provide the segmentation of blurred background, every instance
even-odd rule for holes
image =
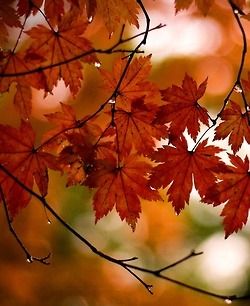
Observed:
[[[48,201],[63,218],[101,251],[117,258],[139,257],[135,264],[148,268],[157,269],[169,264],[189,254],[191,250],[204,251],[203,255],[193,258],[167,271],[166,275],[191,285],[225,295],[244,295],[250,293],[250,261],[249,224],[239,233],[231,236],[225,241],[222,225],[222,220],[219,216],[222,207],[213,208],[200,203],[197,192],[193,190],[190,205],[177,217],[167,200],[163,203],[142,202],[142,214],[134,234],[114,211],[95,225],[91,201],[94,192],[82,187],[65,188],[65,178],[51,171]],[[154,294],[150,295],[141,284],[126,271],[96,256],[56,221],[36,200],[32,200],[29,206],[23,210],[14,222],[14,227],[33,256],[44,256],[52,252],[51,263],[48,267],[37,263],[28,264],[21,250],[7,228],[4,211],[0,210],[0,306],[97,306],[136,305],[140,306],[163,305],[173,306],[222,305],[228,302],[200,294],[145,274],[140,276],[148,283],[152,284]],[[174,84],[180,84],[186,72],[200,83],[208,76],[208,87],[201,104],[209,108],[212,115],[216,115],[235,79],[241,56],[242,39],[227,1],[216,1],[206,18],[194,7],[175,16],[174,1],[166,0],[146,1],[145,5],[151,18],[151,27],[163,22],[167,27],[150,32],[145,51],[146,55],[152,53],[152,68],[151,79],[162,89]],[[42,91],[33,90],[33,111],[32,124],[37,132],[37,140],[49,128],[43,114],[59,110],[59,102],[71,103],[80,117],[93,111],[105,100],[98,68],[85,65],[83,87],[75,101],[62,81],[51,95],[44,99]],[[13,85],[13,91],[0,97],[0,122],[18,126],[20,121],[11,101],[16,88]],[[94,20],[87,31],[87,36],[97,48],[107,47],[108,36],[100,20]],[[115,56],[104,55],[99,57],[102,68],[111,69]],[[144,19],[143,14],[140,18],[141,29],[129,28],[125,35],[132,35],[144,30]],[[250,38],[250,21],[242,20],[245,31]],[[108,42],[110,46],[116,42],[119,33],[115,33]],[[250,301],[237,301],[232,304],[249,305]],[[249,149],[245,144],[240,154],[244,156]],[[248,70],[246,68],[242,76],[246,79]],[[234,92],[234,100],[239,100],[238,94]],[[226,141],[216,143],[225,147]],[[136,39],[128,47],[136,46]],[[250,67],[248,56],[245,67]]]

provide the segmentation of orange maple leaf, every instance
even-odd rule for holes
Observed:
[[[117,30],[118,26],[127,22],[134,25],[139,28],[138,18],[137,16],[139,13],[139,6],[136,0],[122,0],[124,1],[116,0],[93,0],[96,4],[96,11],[101,15],[108,30],[110,35]]]
[[[209,189],[203,199],[207,203],[212,204],[215,206],[227,202],[220,215],[224,217],[223,225],[224,223],[225,234],[226,238],[231,234],[240,230],[247,221],[250,204],[250,180],[249,161],[247,155],[243,161],[239,156],[229,155],[232,166],[228,166],[226,171],[218,172],[217,175],[218,181],[212,186]]]
[[[64,145],[65,140],[67,143],[67,138],[65,134],[65,132],[76,127],[77,125],[77,121],[74,109],[69,105],[62,103],[60,103],[62,111],[60,113],[60,111],[44,115],[50,123],[52,123],[57,126],[55,126],[52,130],[50,130],[43,135],[42,142],[44,145],[46,142],[46,147],[50,147],[50,149],[54,148],[59,151],[61,151]]]
[[[8,52],[0,63],[0,72],[5,75],[12,74],[14,75],[20,73],[27,72],[35,68],[31,60],[31,58],[27,58],[25,52],[19,52],[11,53],[13,52]],[[32,73],[32,75],[26,75],[6,77],[1,78],[0,83],[0,91],[3,92],[8,91],[10,86],[12,82],[16,82],[23,86],[27,86],[27,85],[35,87],[37,89],[41,89],[46,88],[46,81],[42,72],[38,72],[36,73]],[[39,60],[33,61],[37,63],[41,63],[42,57],[39,57]]]
[[[11,3],[7,3],[6,1],[0,1],[0,44],[1,49],[5,48],[3,47],[8,41],[9,36],[8,33],[7,26],[14,27],[21,27],[21,23],[20,22],[19,17],[16,11],[12,6]]]
[[[89,22],[93,22],[92,21],[96,14],[97,5],[96,0],[82,0],[85,2],[86,12]]]
[[[44,8],[45,14],[49,21],[52,26],[58,25],[61,21],[62,17],[63,16],[65,12],[64,7],[64,0],[56,0],[52,1],[50,0],[46,0],[44,6]]]
[[[198,8],[202,13],[202,14],[206,16],[207,14],[214,2],[214,0],[195,0],[195,3]],[[175,5],[176,13],[177,13],[181,10],[188,9],[191,5],[193,2],[193,0],[175,0]]]
[[[78,184],[82,184],[86,177],[93,167],[93,163],[96,158],[104,158],[109,155],[113,150],[113,144],[103,141],[102,138],[103,133],[101,128],[91,120],[89,120],[83,124],[83,126],[79,127],[80,120],[77,120],[73,108],[69,105],[61,103],[62,111],[44,115],[47,117],[48,121],[56,125],[53,129],[45,133],[42,145],[43,149],[52,152],[56,152],[58,155],[58,168],[67,175],[67,186]]]
[[[63,172],[67,175],[67,180],[66,187],[83,183],[86,177],[86,175],[83,162],[78,153],[76,152],[75,151],[73,146],[66,146],[60,153],[60,157],[56,160],[58,161],[58,165]]]
[[[177,14],[180,10],[189,9],[189,8],[194,1],[195,3],[195,4],[200,11],[205,17],[207,15],[210,9],[214,3],[214,0],[175,0],[175,6],[176,12]],[[232,2],[237,8],[242,9],[243,9],[246,4],[246,0],[232,0]]]
[[[16,89],[17,90],[14,99],[14,104],[17,108],[20,115],[22,119],[26,119],[26,120],[30,117],[32,108],[32,95],[31,88],[28,86],[23,86],[19,84],[17,84]]]
[[[106,215],[115,207],[121,219],[126,221],[132,228],[134,230],[135,229],[137,220],[141,211],[140,198],[152,201],[162,200],[160,196],[156,190],[151,190],[148,185],[148,181],[147,177],[151,170],[152,166],[147,162],[143,161],[136,155],[131,155],[122,160],[119,166],[117,163],[117,159],[111,155],[109,159],[99,160],[95,162],[95,170],[89,175],[84,184],[91,188],[98,188],[94,196],[93,203],[96,217],[96,221]]]
[[[178,137],[183,133],[186,127],[193,140],[194,138],[195,140],[200,130],[200,122],[208,126],[209,122],[209,118],[207,110],[201,106],[197,101],[203,96],[206,89],[207,79],[203,82],[197,88],[197,83],[189,76],[186,74],[181,87],[174,85],[168,88],[161,91],[163,100],[166,101],[166,105],[161,106],[156,119],[156,123],[170,123],[170,133],[174,138]]]
[[[230,103],[223,111],[220,116],[223,121],[215,130],[215,140],[224,139],[229,135],[229,143],[231,146],[234,153],[236,153],[240,148],[242,144],[244,139],[250,144],[250,128],[248,122],[247,113],[242,113],[240,106],[236,103],[230,100]]]
[[[0,3],[0,23],[3,23],[11,27],[21,27],[21,25],[17,11],[13,8],[11,2],[13,2],[13,0],[8,1],[8,2],[1,0]]]
[[[31,0],[33,1],[27,0],[18,0],[17,7],[17,11],[20,16],[24,16],[22,15],[28,16],[31,14],[35,15],[38,11],[38,10],[42,5],[43,4],[43,0]]]
[[[82,127],[78,128],[80,121],[81,120],[77,120],[74,109],[69,105],[61,103],[60,102],[62,111],[60,111],[53,113],[44,115],[50,123],[54,123],[55,127],[44,134],[43,139],[43,147],[46,147],[50,149],[56,149],[57,152],[60,152],[69,142],[69,135],[79,133],[85,139],[84,144],[87,140],[88,143],[94,143],[102,133],[102,129],[96,124],[91,121],[86,122]],[[80,140],[83,141],[83,139]]]
[[[20,128],[17,129],[7,125],[0,125],[0,163],[18,180],[31,190],[33,187],[34,179],[42,196],[47,195],[48,181],[48,167],[55,169],[57,168],[54,157],[47,153],[34,149],[35,134],[30,124],[26,122],[22,121]],[[10,214],[13,218],[18,213],[20,209],[28,205],[32,195],[29,193],[13,179],[2,171],[0,173],[0,182]]]
[[[153,100],[159,94],[159,90],[157,86],[153,83],[147,80],[149,76],[151,68],[151,63],[150,61],[151,57],[150,55],[146,57],[139,57],[134,59],[130,65],[124,78],[123,79],[119,89],[117,100],[116,102],[119,103],[124,108],[125,103],[129,100],[137,98],[144,96],[147,101]],[[101,73],[104,83],[104,87],[111,93],[114,91],[122,75],[128,59],[122,59],[120,58],[115,61],[112,72],[107,71],[103,69],[98,69]],[[130,103],[128,103],[128,111],[130,107]]]
[[[80,60],[75,60],[71,62],[67,62],[74,57],[79,56],[88,51],[92,50],[91,42],[82,36],[88,25],[83,16],[76,16],[71,12],[67,12],[62,18],[58,25],[58,30],[56,31],[48,28],[42,25],[39,25],[25,32],[33,39],[32,46],[28,51],[28,53],[37,54],[47,59],[44,65],[52,65],[50,69],[45,70],[49,90],[50,92],[60,78],[63,78],[65,85],[69,87],[73,95],[76,95],[81,86],[81,82],[83,78],[82,69],[82,62],[96,62],[97,60],[95,55],[89,55],[84,57]],[[62,63],[59,67],[54,65],[58,63]]]
[[[104,142],[97,138],[93,137],[93,131],[90,129],[82,129],[77,130],[74,132],[67,135],[68,141],[69,139],[69,144],[61,151],[57,160],[61,171],[67,175],[67,182],[66,186],[69,186],[78,184],[82,184],[88,175],[93,171],[96,158],[97,159],[103,159],[108,158],[113,152],[113,143],[108,142]]]
[[[232,1],[236,6],[238,8],[242,9],[246,6],[247,2],[246,0],[232,0]]]
[[[20,114],[22,119],[26,120],[30,117],[32,107],[31,98],[31,86],[37,89],[46,89],[47,85],[45,76],[43,72],[38,72],[36,73],[32,73],[32,75],[27,75],[4,77],[0,79],[0,92],[5,92],[9,90],[10,86],[13,82],[17,84],[16,89],[16,93],[14,99],[14,103],[18,110]],[[8,52],[0,63],[0,70],[1,74],[11,74],[15,75],[16,74],[31,71],[34,67],[32,61],[27,59],[23,52],[15,52],[17,53]],[[37,63],[41,61],[41,57],[39,60],[34,61]]]
[[[151,158],[155,161],[162,163],[153,168],[153,173],[151,177],[150,184],[153,188],[157,188],[170,186],[167,191],[170,200],[177,214],[184,208],[186,203],[188,204],[194,180],[194,185],[201,197],[205,195],[208,187],[214,184],[216,178],[213,172],[215,167],[223,167],[224,164],[220,161],[220,158],[215,155],[223,150],[214,146],[208,146],[206,140],[199,144],[194,152],[188,150],[186,139],[183,137],[176,139],[172,142],[174,146],[166,146],[153,153]]]
[[[144,97],[132,100],[131,107],[131,111],[127,111],[121,108],[117,108],[115,112],[114,118],[116,127],[118,141],[119,151],[126,155],[131,151],[133,145],[139,154],[147,155],[148,153],[153,151],[155,144],[155,139],[159,140],[167,136],[167,127],[163,125],[158,125],[153,123],[158,107],[157,105],[146,103],[144,101]]]

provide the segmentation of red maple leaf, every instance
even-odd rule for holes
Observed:
[[[47,153],[34,149],[35,134],[30,124],[26,122],[22,121],[20,128],[17,129],[7,125],[0,125],[0,162],[14,177],[28,188],[31,189],[33,188],[34,179],[42,196],[47,195],[48,181],[48,167],[55,169],[57,169],[57,165],[53,156]],[[28,205],[32,195],[29,193],[12,178],[1,171],[0,174],[0,182],[10,214],[13,218],[18,213],[20,209]]]
[[[146,57],[141,57],[135,58],[129,66],[127,72],[120,85],[117,100],[116,102],[124,108],[128,99],[129,101],[128,106],[127,106],[130,111],[130,100],[144,96],[147,101],[154,99],[159,94],[159,90],[157,86],[151,82],[147,80],[150,73],[151,67],[151,61],[150,63],[151,55]],[[98,69],[101,73],[104,83],[104,87],[111,93],[114,91],[122,75],[124,70],[127,63],[127,59],[118,58],[114,64],[112,72],[107,71],[103,69]]]
[[[144,97],[142,97],[132,101],[131,106],[131,111],[127,111],[121,108],[117,108],[115,112],[114,118],[117,130],[117,134],[119,150],[121,152],[124,154],[128,154],[131,150],[133,146],[139,154],[141,153],[145,155],[153,151],[155,144],[155,139],[159,140],[167,136],[167,130],[166,126],[153,123],[158,107],[157,105],[146,103],[144,101]]]
[[[229,143],[231,146],[234,153],[236,153],[240,148],[242,144],[244,139],[250,144],[250,129],[246,112],[242,113],[240,106],[236,103],[230,100],[230,103],[223,111],[220,116],[223,121],[215,130],[215,140],[224,139],[229,135]]]
[[[34,61],[34,58],[28,57],[26,53],[21,51],[15,52],[8,51],[0,63],[0,68],[1,74],[7,74],[5,75],[11,74],[15,75],[16,74],[29,72],[30,70],[34,69],[36,64],[40,64],[44,57],[37,57]],[[32,75],[26,74],[28,75],[15,76],[9,77],[5,77],[1,78],[0,87],[1,92],[8,91],[11,84],[13,82],[19,83],[21,85],[27,86],[27,85],[35,87],[37,89],[42,89],[46,88],[46,83],[45,78],[42,72],[38,72],[36,73],[32,73]]]
[[[50,152],[54,152],[58,154],[58,168],[67,175],[67,186],[78,184],[82,184],[89,172],[92,170],[94,161],[97,158],[104,158],[109,155],[113,150],[113,144],[109,142],[106,142],[101,128],[96,124],[86,118],[86,122],[81,126],[81,122],[85,121],[84,117],[81,121],[76,119],[75,112],[71,106],[61,103],[61,111],[44,115],[47,117],[48,121],[56,125],[53,129],[45,133],[42,145],[43,149]]]
[[[90,23],[92,21],[96,14],[97,5],[96,0],[85,0],[85,4],[87,16]]]
[[[201,106],[197,101],[203,96],[206,89],[207,79],[203,82],[197,88],[197,83],[189,76],[186,74],[182,83],[182,87],[174,85],[171,87],[161,91],[163,100],[167,103],[159,108],[160,110],[157,115],[156,122],[162,124],[166,123],[170,123],[170,133],[174,138],[178,137],[183,133],[186,127],[193,140],[194,138],[195,140],[200,130],[200,122],[206,125],[210,124],[209,123],[209,118],[207,110]]]
[[[56,0],[52,1],[50,0],[46,0],[44,6],[44,10],[47,18],[52,26],[58,25],[60,23],[65,12],[64,7],[64,0]]]
[[[162,200],[157,191],[149,189],[147,177],[151,170],[152,166],[147,162],[143,161],[136,155],[132,155],[128,156],[117,166],[117,159],[111,155],[108,159],[100,160],[96,161],[95,166],[95,170],[89,175],[84,184],[91,188],[97,188],[94,198],[93,203],[96,217],[96,221],[106,215],[115,207],[121,219],[126,221],[132,228],[134,230],[141,211],[140,198],[152,201]]]
[[[43,135],[43,144],[47,146],[45,147],[50,147],[51,150],[53,148],[60,152],[65,145],[64,142],[66,141],[67,143],[67,138],[65,134],[65,132],[69,131],[71,129],[75,128],[77,125],[77,121],[74,109],[69,105],[62,103],[60,103],[62,111],[55,112],[50,114],[46,114],[44,115],[48,120],[51,123],[55,125],[55,127],[51,130],[50,130]]]
[[[31,0],[33,1],[27,0],[18,0],[17,7],[17,11],[20,16],[24,16],[22,15],[28,16],[31,14],[35,15],[38,11],[38,10],[42,5],[43,4],[43,0]]]
[[[45,71],[49,90],[50,92],[60,78],[63,78],[65,85],[69,87],[73,95],[76,95],[81,86],[81,82],[83,78],[82,69],[82,62],[96,62],[97,58],[93,55],[84,56],[81,60],[76,60],[68,62],[71,58],[82,54],[92,49],[91,42],[82,36],[88,25],[83,16],[76,16],[71,12],[67,12],[58,24],[58,31],[39,25],[25,32],[33,39],[32,46],[28,51],[28,55],[30,53],[40,55],[48,60],[43,65],[51,65],[52,67],[46,70]],[[54,65],[58,63],[62,63],[60,67]]]
[[[61,151],[57,160],[59,166],[63,173],[67,174],[67,182],[66,186],[69,186],[78,184],[82,184],[88,175],[93,171],[96,159],[104,159],[110,157],[114,150],[114,145],[110,142],[106,142],[101,139],[94,136],[94,130],[93,132],[89,125],[88,128],[82,128],[75,131],[67,135],[67,139],[69,140],[69,144]]]
[[[19,17],[15,9],[13,8],[11,2],[13,1],[7,1],[10,3],[8,3],[5,1],[0,1],[0,38],[1,50],[3,46],[3,45],[7,43],[9,38],[7,27],[7,26],[14,27],[20,27],[21,29],[21,24],[19,18]]]
[[[214,0],[195,0],[195,3],[198,8],[203,14],[203,15],[207,15],[208,12],[210,8],[214,2]],[[177,13],[181,10],[188,9],[191,5],[193,2],[193,0],[175,0],[175,5],[176,13]]]
[[[3,92],[9,91],[10,86],[13,82],[17,84],[16,89],[16,93],[14,99],[14,103],[18,110],[20,114],[22,119],[27,120],[30,116],[32,107],[31,98],[31,86],[37,89],[47,89],[47,84],[45,76],[43,72],[39,72],[30,74],[25,75],[0,78],[0,91]],[[26,54],[22,52],[15,52],[17,53],[8,52],[0,63],[0,72],[3,74],[12,74],[14,75],[20,73],[27,72],[34,69],[34,65],[41,62],[42,58],[39,57],[32,61],[31,58],[26,58]]]
[[[217,175],[218,181],[212,186],[208,190],[206,194],[203,199],[206,203],[214,204],[212,205],[216,206],[226,202],[221,214],[224,218],[223,222],[225,231],[225,236],[227,237],[234,232],[236,232],[242,228],[244,224],[246,224],[248,218],[248,214],[250,206],[250,181],[249,160],[247,156],[245,157],[244,162],[239,156],[229,155],[232,166],[228,166],[226,171],[218,172]]]
[[[8,2],[1,0],[0,3],[0,23],[3,23],[11,27],[21,27],[21,23],[20,22],[19,17],[16,11],[12,6],[11,2],[15,2],[12,0],[8,1]]]
[[[69,143],[69,139],[70,135],[78,133],[85,139],[84,143],[88,142],[89,144],[92,143],[92,144],[96,142],[98,138],[102,133],[102,129],[96,124],[89,120],[79,128],[80,120],[77,120],[74,109],[69,105],[61,103],[60,102],[62,111],[57,112],[45,115],[49,122],[54,124],[56,126],[51,130],[50,130],[44,134],[43,139],[43,148],[47,147],[49,150],[53,149],[59,152]],[[84,121],[84,118],[81,120]],[[83,139],[80,140],[83,141]]]
[[[173,146],[165,146],[152,154],[152,159],[160,163],[153,169],[153,173],[151,177],[150,184],[153,188],[168,187],[167,193],[177,214],[188,204],[194,180],[194,185],[201,197],[205,195],[208,187],[214,184],[216,178],[213,172],[214,168],[221,167],[224,165],[216,154],[223,150],[214,146],[207,145],[207,141],[204,141],[198,145],[195,151],[189,151],[187,145],[186,139],[182,137],[173,141]]]
[[[61,171],[67,175],[67,180],[66,187],[83,183],[86,177],[86,175],[83,162],[81,158],[77,152],[75,152],[74,147],[69,145],[70,146],[65,147],[60,153],[58,160],[57,158],[58,163],[58,167],[60,167]]]
[[[117,29],[120,24],[124,24],[125,22],[129,22],[129,24],[134,24],[138,29],[139,27],[138,19],[137,15],[139,14],[139,8],[138,4],[136,0],[122,0],[124,1],[116,0],[93,0],[94,3],[96,3],[97,13],[99,13],[102,17],[106,26],[110,34],[113,34]]]

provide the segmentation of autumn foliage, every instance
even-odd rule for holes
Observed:
[[[246,97],[250,90],[250,80],[240,71],[230,93],[221,104],[221,109],[214,118],[202,103],[210,76],[199,84],[184,71],[182,83],[163,88],[150,81],[151,55],[138,55],[146,42],[148,27],[142,37],[142,41],[137,48],[119,51],[111,70],[102,68],[98,55],[114,53],[125,39],[121,36],[119,44],[104,50],[93,47],[92,40],[84,35],[92,21],[99,18],[106,28],[107,39],[125,23],[139,28],[138,14],[144,9],[141,1],[131,0],[122,1],[116,0],[60,0],[54,1],[44,0],[20,1],[0,1],[0,93],[6,93],[15,85],[13,102],[20,117],[20,127],[0,124],[0,181],[2,202],[7,205],[10,221],[30,203],[36,183],[39,197],[45,199],[48,191],[49,169],[60,172],[67,177],[66,187],[78,184],[94,189],[93,206],[96,221],[105,216],[113,209],[135,230],[141,211],[141,200],[162,201],[162,188],[177,215],[189,204],[191,191],[194,187],[199,193],[202,205],[224,205],[222,215],[226,237],[239,230],[246,224],[249,210],[250,190],[249,160],[247,156],[242,159],[237,154],[245,140],[250,145],[250,120],[249,105]],[[45,115],[50,127],[44,134],[39,142],[31,123],[32,103],[32,88],[42,90],[45,96],[50,95],[61,79],[70,90],[74,98],[78,95],[84,81],[84,69],[87,64],[92,65],[99,71],[102,82],[103,99],[96,110],[83,117],[79,117],[72,106],[61,103],[59,111]],[[193,1],[201,13],[207,15],[214,1],[198,1],[174,0],[176,12],[189,8]],[[238,21],[241,16],[237,14],[244,10],[247,1],[228,1]],[[208,142],[207,131],[214,131],[214,140],[228,139],[228,148],[219,147],[219,143]],[[14,28],[20,33],[14,45],[10,40],[9,28]],[[242,104],[231,99],[234,89],[242,96]],[[38,15],[43,18],[42,22],[27,26],[29,20]],[[222,151],[227,152],[231,164],[224,162],[220,155]],[[21,41],[25,35],[25,44]]]

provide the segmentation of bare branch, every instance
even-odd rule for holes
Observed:
[[[180,281],[166,276],[161,274],[163,272],[183,262],[188,260],[193,257],[201,255],[201,252],[197,252],[193,251],[188,255],[179,260],[172,264],[159,269],[154,270],[129,264],[128,262],[137,258],[133,257],[128,259],[123,260],[114,258],[98,250],[95,246],[79,233],[72,227],[61,217],[57,213],[49,204],[44,197],[40,196],[40,195],[29,188],[2,165],[0,163],[0,170],[11,178],[23,188],[41,202],[41,203],[61,225],[78,239],[84,244],[95,254],[104,259],[121,267],[130,273],[134,277],[152,294],[152,286],[146,283],[134,272],[131,270],[135,270],[149,274],[150,274],[156,277],[185,288],[196,292],[223,300],[229,299],[230,300],[246,300],[250,299],[250,296],[245,296],[239,297],[235,295],[223,295],[219,294],[209,291],[187,284]],[[31,256],[24,246],[18,242],[24,251],[29,257],[28,258],[44,263],[46,262],[50,255],[43,258],[43,260],[38,260]],[[0,190],[1,197],[3,197],[3,194]],[[18,237],[17,241],[20,241]]]
[[[241,56],[237,73],[235,81],[232,86],[227,95],[224,99],[222,107],[218,113],[217,112],[216,118],[212,119],[210,116],[210,121],[211,119],[212,123],[203,133],[196,142],[194,146],[191,151],[194,151],[198,145],[207,133],[209,131],[216,125],[219,119],[221,114],[227,105],[230,99],[231,95],[235,92],[237,92],[241,94],[248,120],[248,124],[250,125],[250,120],[249,107],[243,88],[242,84],[241,79],[242,74],[245,63],[246,56],[247,52],[247,41],[246,34],[244,28],[240,19],[240,16],[244,15],[244,13],[240,8],[236,6],[234,2],[230,0],[228,0],[230,7],[231,5],[232,12],[239,28],[242,38],[242,49]]]
[[[51,254],[49,253],[47,256],[43,257],[36,257],[32,256],[25,246],[21,239],[20,239],[12,225],[12,222],[10,218],[9,214],[5,197],[1,185],[0,188],[0,197],[3,203],[3,205],[9,229],[11,233],[14,237],[17,242],[25,254],[26,255],[26,259],[28,263],[32,263],[33,261],[37,261],[43,264],[47,265],[49,264],[48,259],[49,259]]]
[[[106,49],[96,49],[94,48],[65,60],[55,63],[43,66],[38,67],[34,69],[19,72],[11,73],[7,73],[1,72],[0,75],[1,78],[16,77],[21,77],[27,75],[29,75],[40,72],[57,67],[61,66],[66,65],[72,62],[83,58],[95,53],[98,54],[107,54],[107,55],[111,54],[115,52],[137,53],[141,53],[143,51],[139,51],[139,46],[136,50],[134,49],[129,50],[125,49],[120,49],[116,52],[116,48],[123,44],[143,35],[145,36],[147,32],[145,31],[144,31],[136,35],[134,35],[126,39],[120,40],[112,46]],[[165,26],[164,24],[160,24],[150,29],[149,30],[148,32],[160,29]],[[140,47],[142,44],[141,42]]]

